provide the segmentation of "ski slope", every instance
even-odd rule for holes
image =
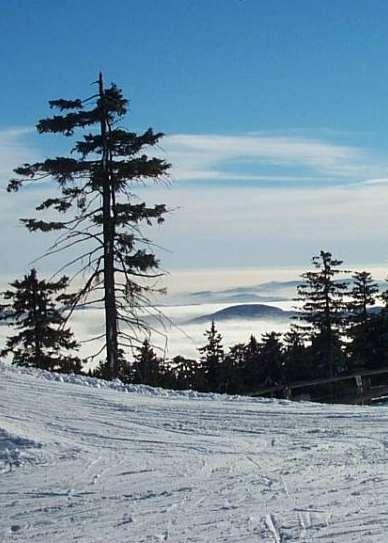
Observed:
[[[19,370],[0,365],[0,542],[7,542],[178,542],[240,543],[245,542],[388,542],[388,409],[324,405],[273,400],[257,400],[238,397],[167,392],[140,386],[129,386],[72,376],[63,377],[33,370]]]

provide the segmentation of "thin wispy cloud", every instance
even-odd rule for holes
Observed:
[[[0,173],[1,181],[4,182],[4,178],[11,175],[14,168],[22,163],[36,160],[38,156],[38,151],[34,147],[29,140],[29,138],[34,131],[33,127],[10,127],[1,129],[0,130]]]
[[[153,238],[160,244],[170,249],[172,253],[161,254],[162,262],[168,267],[195,267],[206,262],[207,266],[221,267],[270,265],[275,266],[295,265],[301,262],[307,265],[312,255],[321,249],[330,250],[349,264],[356,262],[378,263],[386,260],[388,253],[388,217],[386,211],[388,193],[387,184],[367,185],[360,183],[346,186],[261,188],[251,187],[210,188],[205,191],[200,187],[182,185],[166,192],[162,188],[156,189],[153,198],[157,201],[167,201],[170,208],[176,209],[161,228],[152,232]]]
[[[306,138],[290,135],[251,134],[242,135],[194,134],[177,134],[167,135],[162,141],[161,153],[172,165],[172,178],[177,181],[226,182],[230,181],[305,184],[309,182],[318,184],[360,182],[371,184],[380,183],[388,177],[388,160],[381,154],[359,147],[334,143],[315,138]],[[11,127],[0,130],[0,179],[3,184],[12,174],[13,168],[22,163],[41,159],[38,144],[33,144],[31,136],[35,133],[33,127]]]
[[[371,177],[382,177],[388,170],[388,162],[382,157],[377,160],[373,153],[360,147],[336,144],[317,139],[310,139],[292,136],[238,135],[196,134],[177,134],[165,136],[163,145],[167,158],[173,165],[173,176],[177,181],[214,180],[276,181],[293,182],[309,180],[319,182],[337,180],[341,182],[351,179],[357,182],[363,181]]]
[[[255,266],[264,262],[276,266],[299,261],[306,262],[319,247],[338,249],[338,254],[350,260],[361,255],[370,262],[382,260],[388,252],[388,221],[386,212],[388,167],[382,154],[361,148],[302,138],[270,136],[235,136],[175,134],[165,137],[161,152],[173,165],[173,177],[178,181],[194,181],[187,183],[173,183],[169,186],[152,186],[153,195],[142,193],[149,188],[136,187],[135,192],[147,200],[164,202],[173,212],[163,226],[150,232],[149,237],[170,251],[159,254],[165,267],[235,266],[237,262],[243,266]],[[11,273],[28,265],[36,257],[43,253],[49,241],[47,236],[28,234],[20,224],[17,218],[35,216],[34,207],[55,190],[55,186],[45,183],[36,185],[33,190],[23,190],[14,195],[6,195],[4,188],[12,169],[19,164],[41,158],[45,153],[32,144],[31,130],[27,128],[0,130],[1,180],[4,195],[0,199],[0,224],[3,234],[3,273]],[[42,268],[55,269],[55,262],[41,263]]]
[[[384,184],[388,183],[388,177],[382,178],[369,179],[363,182],[366,185],[375,185]]]

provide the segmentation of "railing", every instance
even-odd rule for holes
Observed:
[[[359,404],[372,403],[388,395],[388,376],[383,383],[372,384],[373,377],[377,376],[388,375],[388,367],[374,370],[366,370],[330,378],[322,378],[261,388],[250,394],[251,396],[278,397],[297,400],[306,400],[336,403],[350,403]],[[337,385],[342,383],[346,386],[341,387]],[[325,391],[328,386],[329,390]]]

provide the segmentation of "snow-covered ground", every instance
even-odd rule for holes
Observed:
[[[61,377],[31,370],[22,371],[0,365],[0,542],[48,542],[197,542],[222,543],[259,542],[388,542],[388,410],[384,407],[329,406],[316,404],[188,393],[171,393],[145,387],[128,387],[80,377]]]

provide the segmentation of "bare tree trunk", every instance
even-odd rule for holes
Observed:
[[[106,144],[107,122],[105,116],[102,116],[100,124],[103,148],[102,155],[102,175],[103,189],[102,193],[103,203],[103,232],[104,254],[104,294],[105,316],[106,344],[107,362],[112,378],[117,377],[119,372],[118,342],[117,333],[117,311],[115,291],[114,256],[114,239],[115,227],[112,215],[112,193],[113,191],[108,164],[108,151]],[[102,72],[99,77],[99,91],[100,99],[103,99],[104,91]]]

